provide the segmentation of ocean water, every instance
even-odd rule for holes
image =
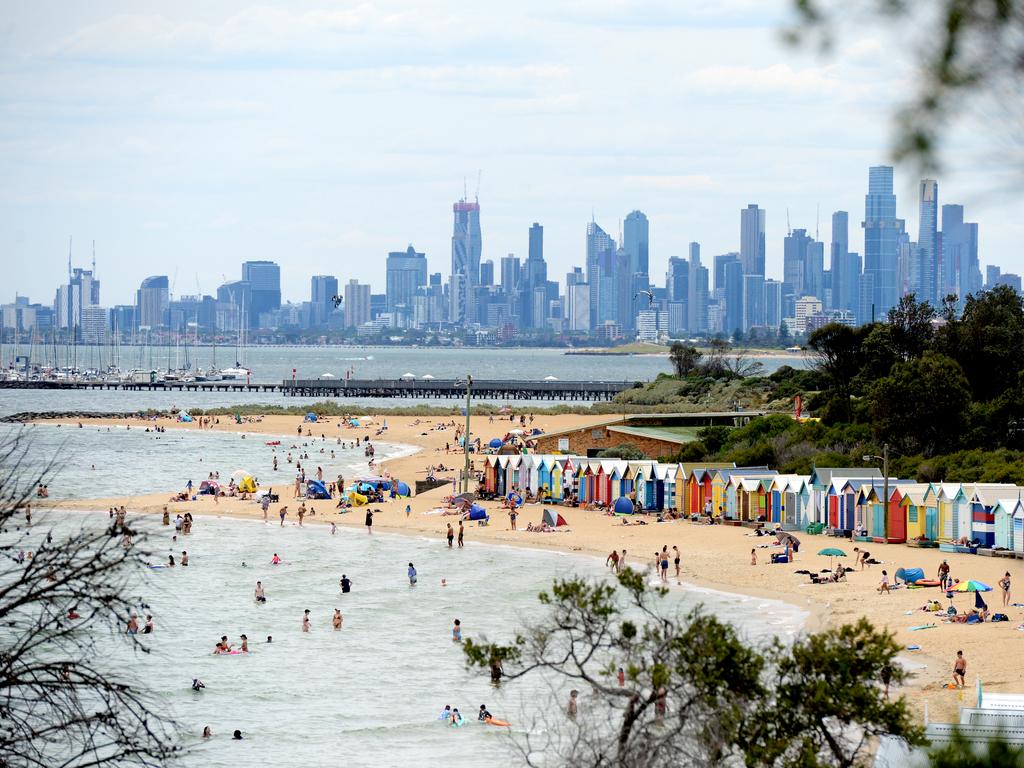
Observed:
[[[349,369],[356,378],[398,378],[409,372],[421,377],[427,373],[441,379],[464,377],[467,373],[478,379],[539,380],[551,375],[564,380],[608,380],[647,381],[672,370],[666,356],[596,356],[566,355],[562,349],[512,349],[373,347],[332,347],[251,347],[246,350],[246,364],[253,369],[252,382],[276,383],[291,377],[293,367],[298,377],[314,378],[326,372],[341,378]],[[212,408],[241,404],[307,405],[315,400],[264,393],[71,392],[0,390],[0,415],[27,411],[60,410],[112,411],[178,407]],[[458,405],[454,400],[423,400],[380,398],[343,399],[355,408],[370,406],[382,407],[425,404]],[[110,349],[81,346],[77,352],[79,367],[104,366],[110,359]],[[121,347],[121,369],[149,366],[149,350]],[[783,365],[806,367],[803,355],[790,356],[753,358],[762,362],[767,373]],[[153,365],[162,368],[168,365],[167,349],[153,349]],[[208,368],[212,361],[212,347],[198,350],[198,365]],[[233,363],[234,350],[219,350],[217,360],[221,367]],[[170,349],[170,364],[175,366],[174,349]],[[534,405],[551,405],[553,401],[537,401]],[[67,363],[60,349],[59,364]],[[528,405],[529,401],[515,401],[515,405]],[[14,348],[4,347],[8,358]],[[180,353],[178,363],[185,362]]]
[[[574,574],[597,578],[606,572],[597,558],[476,542],[470,525],[464,550],[450,550],[439,537],[390,535],[312,525],[304,526],[198,516],[192,534],[172,541],[173,531],[153,517],[129,520],[150,532],[154,563],[187,549],[190,566],[146,571],[138,576],[139,611],[153,614],[157,632],[142,639],[153,652],[138,655],[112,639],[103,662],[117,668],[155,697],[160,707],[177,720],[194,751],[183,760],[184,766],[236,766],[268,762],[286,768],[330,764],[358,766],[432,766],[453,763],[469,767],[513,764],[508,733],[472,721],[480,704],[520,729],[541,709],[562,707],[567,690],[552,692],[546,680],[528,678],[492,688],[486,673],[468,671],[450,632],[454,618],[462,620],[464,637],[507,639],[539,613],[536,595],[556,578]],[[34,427],[32,452],[41,456],[56,446],[68,458],[51,485],[57,497],[76,484],[78,497],[111,495],[131,482],[159,488],[190,473],[201,455],[203,469],[217,463],[223,476],[236,463],[266,464],[270,448],[252,437],[203,433],[154,433]],[[800,631],[806,614],[786,604],[683,585],[668,598],[682,610],[699,603],[756,643],[772,636],[790,638]],[[49,528],[107,521],[105,512],[37,512],[32,534],[43,538]],[[243,632],[250,638],[251,655],[215,656],[210,653],[222,634],[236,643]],[[445,704],[456,706],[471,720],[464,729],[447,728],[435,719]],[[262,580],[269,602],[260,606],[252,599],[255,581]],[[335,633],[329,624],[335,607],[343,611],[344,629]],[[339,459],[332,468],[355,470],[362,456]],[[410,588],[405,571],[411,560],[419,571],[419,584]],[[343,573],[353,580],[353,592],[342,596],[337,583]],[[303,609],[311,610],[312,632],[301,633]],[[685,526],[670,539],[686,552]],[[197,737],[208,724],[216,736],[205,743]],[[194,677],[208,686],[198,694],[189,688]],[[235,728],[246,735],[241,743],[230,739]],[[274,552],[287,564],[270,565]]]

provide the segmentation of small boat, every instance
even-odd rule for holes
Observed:
[[[233,368],[227,368],[220,371],[221,378],[224,380],[235,380],[248,378],[251,374],[250,370],[240,366]]]

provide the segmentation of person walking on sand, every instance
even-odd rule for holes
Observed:
[[[1004,577],[998,582],[1002,592],[1003,607],[1009,606],[1011,598],[1011,576],[1009,571],[1006,571]]]
[[[460,520],[459,524],[457,540],[457,544],[458,548],[463,548],[464,544],[464,523]]]
[[[367,529],[368,534],[372,534],[373,516],[373,510],[367,509],[365,517],[365,525]]]
[[[890,594],[889,578],[886,570],[883,569],[880,583],[878,589],[879,594],[885,593],[886,594]]]
[[[757,566],[757,557],[756,548],[751,548],[751,560],[750,562],[752,566]]]
[[[451,523],[447,523],[447,531],[446,535],[447,539],[447,544],[449,549],[453,547],[454,532]]]
[[[938,568],[938,579],[940,583],[940,589],[945,591],[949,582],[950,567],[949,566],[947,560],[944,559]]]
[[[617,573],[619,565],[619,558],[618,551],[613,549],[612,551],[606,559],[606,566],[609,566],[613,573]]]
[[[967,662],[963,655],[963,650],[958,650],[956,654],[956,658],[953,671],[953,679],[955,687],[964,688],[966,684],[965,675],[967,668]]]
[[[268,512],[270,504],[270,493],[265,493],[261,500],[261,507],[263,514],[263,519],[264,523],[268,523]]]

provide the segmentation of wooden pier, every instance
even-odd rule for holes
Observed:
[[[466,396],[465,382],[460,380],[350,379],[300,379],[273,383],[252,383],[241,380],[210,382],[159,381],[155,382],[59,381],[0,381],[0,389],[34,389],[76,391],[105,390],[145,392],[279,393],[287,396],[422,399],[460,399]],[[636,386],[635,382],[619,381],[550,381],[474,380],[472,390],[473,398],[496,400],[600,401],[613,399],[618,393]]]

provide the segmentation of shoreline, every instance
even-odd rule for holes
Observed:
[[[484,504],[493,515],[489,527],[466,526],[467,541],[585,555],[603,559],[612,548],[629,549],[629,565],[649,571],[654,550],[677,544],[682,552],[681,582],[746,598],[778,601],[806,613],[804,628],[811,632],[864,618],[879,628],[893,632],[903,659],[916,676],[902,692],[913,710],[921,715],[927,705],[935,718],[954,717],[957,705],[967,703],[963,692],[944,690],[950,658],[961,647],[970,661],[969,690],[979,674],[988,691],[1018,691],[1024,688],[1024,672],[999,662],[1019,652],[1024,633],[1012,631],[1020,620],[1020,608],[1002,609],[997,591],[988,596],[989,608],[1010,614],[1010,622],[972,626],[940,623],[928,632],[914,631],[913,625],[926,625],[936,616],[915,610],[929,598],[943,599],[936,591],[899,589],[888,595],[878,595],[875,588],[884,567],[892,574],[898,566],[922,566],[930,573],[947,556],[954,574],[991,583],[1007,568],[1014,574],[1019,590],[1024,581],[1018,561],[941,553],[895,545],[868,544],[881,565],[848,574],[848,583],[813,585],[793,569],[821,570],[829,560],[814,553],[833,541],[800,533],[803,544],[797,562],[791,566],[766,565],[771,550],[745,528],[696,525],[687,521],[622,526],[618,519],[579,509],[553,506],[569,520],[569,532],[529,534],[524,531],[527,522],[538,522],[544,506],[532,503],[520,510],[520,532],[511,532],[507,516],[493,502]],[[462,454],[443,452],[454,430],[436,428],[453,420],[388,416],[389,430],[375,439],[413,452],[379,459],[379,466],[412,485],[424,466],[440,460],[450,466],[461,466]],[[45,507],[105,509],[115,503],[127,505],[130,513],[159,512],[165,504],[173,514],[187,510],[196,515],[262,519],[258,505],[224,497],[216,507],[210,499],[181,503],[168,502],[169,490],[163,493],[92,500],[49,500]],[[451,488],[445,486],[405,500],[375,505],[374,528],[385,532],[441,540],[450,517],[424,514],[439,505]],[[260,422],[214,424],[214,429],[257,436],[290,434],[296,440],[297,416],[267,416]],[[302,426],[318,430],[315,439],[304,431],[302,440],[320,442],[319,434],[348,440],[376,430],[378,423],[362,429],[338,428],[334,419]],[[539,427],[560,430],[601,420],[601,414],[587,416],[538,414]],[[306,520],[322,524],[333,521],[340,527],[362,527],[363,516],[358,508],[351,514],[319,515]],[[500,434],[509,423],[489,425],[487,416],[474,418],[475,433],[485,440],[494,432]],[[82,419],[90,427],[106,425],[103,419]],[[150,426],[155,422],[132,420],[132,428]],[[757,567],[749,564],[752,546],[759,557]],[[156,424],[177,428],[183,426],[162,418]],[[408,519],[401,513],[408,501],[413,511]],[[849,556],[854,542],[843,543]],[[906,650],[911,645],[921,645],[921,651]],[[958,599],[958,608],[966,608],[966,600]],[[125,427],[125,419],[110,423]]]

